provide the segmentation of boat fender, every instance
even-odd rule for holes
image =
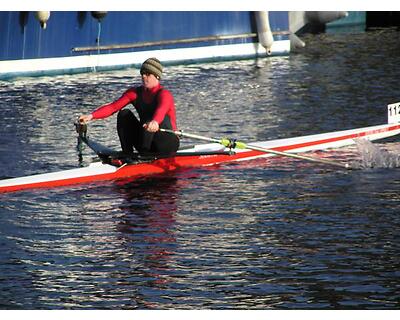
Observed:
[[[98,20],[98,22],[102,22],[100,21],[107,15],[107,11],[92,11],[91,13],[92,17]]]
[[[266,50],[268,55],[270,55],[272,51],[271,48],[273,44],[273,37],[270,26],[269,22],[268,11],[256,11],[255,14],[256,21],[257,31],[259,42]]]
[[[50,16],[50,11],[37,11],[35,15],[36,15],[36,17],[39,22],[42,29],[46,29],[47,25],[47,21],[49,20]]]
[[[305,42],[300,39],[295,33],[290,33],[289,37],[291,49],[291,51],[295,51],[296,49],[303,48],[306,46]]]
[[[348,16],[348,12],[344,11],[309,11],[305,13],[306,17],[306,18],[310,23],[321,24],[326,24],[328,23]]]

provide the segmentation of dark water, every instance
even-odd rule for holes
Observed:
[[[286,158],[272,158],[180,171],[148,178],[47,190],[31,191],[0,195],[0,308],[5,309],[274,309],[398,309],[400,305],[400,194],[400,171],[397,167],[348,171]],[[386,119],[385,105],[400,101],[400,33],[391,29],[360,34],[320,35],[307,37],[308,46],[301,54],[260,60],[168,67],[163,82],[175,95],[178,111],[179,126],[187,131],[212,136],[228,136],[248,141],[257,141],[346,129],[384,123]],[[132,82],[137,81],[136,70],[46,78],[20,79],[10,82],[0,82],[0,177],[12,177],[79,167],[73,123],[76,117],[118,97]],[[110,146],[119,146],[115,129],[116,117],[91,124],[91,137]],[[360,155],[355,147],[311,154],[337,160],[358,161]],[[398,153],[399,145],[397,138],[378,143],[379,148]],[[84,150],[84,166],[95,159],[89,150]]]

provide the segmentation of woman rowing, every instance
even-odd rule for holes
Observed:
[[[142,65],[140,71],[142,82],[142,86],[132,87],[125,91],[121,97],[112,103],[101,106],[90,114],[80,116],[79,121],[85,123],[94,119],[102,119],[110,116],[118,111],[117,122],[117,129],[123,153],[132,153],[134,148],[141,154],[151,153],[164,154],[170,154],[176,152],[179,147],[179,140],[177,136],[169,133],[159,131],[160,128],[173,130],[177,130],[175,104],[171,92],[164,88],[160,83],[163,67],[159,60],[155,58],[148,58]],[[127,109],[121,110],[130,103],[135,107],[139,116],[138,120],[131,110]]]

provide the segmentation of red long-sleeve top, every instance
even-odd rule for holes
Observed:
[[[158,101],[157,100],[158,104],[152,120],[155,120],[159,124],[161,124],[167,114],[169,116],[173,130],[177,130],[175,105],[173,97],[170,91],[166,90],[160,84],[152,89],[143,89],[142,98],[145,103],[149,104],[157,97]],[[120,110],[130,103],[134,103],[138,96],[137,88],[133,87],[124,92],[123,94],[119,99],[109,104],[104,105],[92,112],[93,119],[100,119],[108,117]],[[158,95],[157,94],[161,89],[161,92]]]

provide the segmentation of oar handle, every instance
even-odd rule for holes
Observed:
[[[77,121],[74,123],[76,130],[77,134],[78,132],[79,137],[86,137],[87,133],[87,124],[85,122],[81,121]]]
[[[166,132],[169,133],[174,134],[179,137],[186,137],[201,140],[205,141],[212,142],[220,143],[221,141],[217,139],[211,138],[206,137],[194,134],[184,132],[181,130],[175,130],[164,129],[160,128],[159,130],[162,132]]]

